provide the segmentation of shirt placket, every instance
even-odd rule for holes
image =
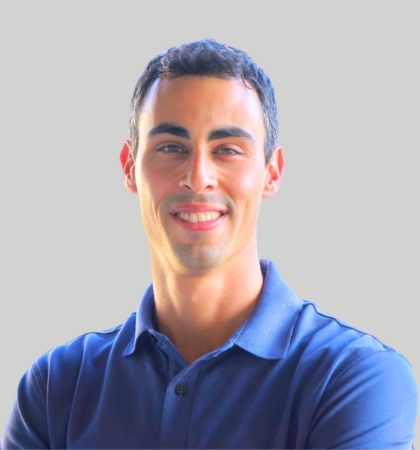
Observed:
[[[166,391],[162,420],[160,443],[160,448],[186,448],[188,443],[188,434],[190,423],[191,413],[194,396],[194,389],[199,370],[197,366],[189,367],[180,372],[169,384]]]
[[[160,350],[166,353],[169,358],[168,375],[168,384],[165,392],[164,401],[161,423],[161,429],[159,443],[159,448],[165,449],[182,448],[186,448],[188,443],[188,435],[195,388],[199,374],[202,361],[197,361],[188,366],[183,358],[169,340],[161,335],[158,335],[157,343]]]

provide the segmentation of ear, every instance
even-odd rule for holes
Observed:
[[[125,141],[121,150],[120,155],[120,162],[122,167],[124,178],[125,185],[128,190],[133,193],[138,193],[137,188],[135,176],[135,162],[130,146],[130,141]]]
[[[273,152],[271,159],[267,167],[267,177],[264,188],[262,196],[264,198],[268,198],[275,194],[279,188],[281,183],[281,179],[284,166],[284,158],[282,149],[280,147],[276,147]]]

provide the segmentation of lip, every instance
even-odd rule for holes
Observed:
[[[224,221],[228,214],[223,214],[216,219],[202,222],[192,222],[186,221],[174,214],[172,214],[172,217],[176,223],[180,225],[183,228],[189,231],[201,232],[206,231],[212,230],[218,226]],[[189,212],[195,211],[199,212],[208,211],[218,211],[215,209],[204,209],[199,211],[195,209],[196,210],[189,210]],[[188,211],[183,209],[180,211]]]
[[[220,225],[225,219],[227,215],[227,209],[224,207],[208,203],[187,203],[175,205],[169,210],[175,222],[183,228],[189,231],[208,231],[213,229]],[[211,212],[212,210],[221,214],[217,219],[201,222],[190,222],[182,219],[177,215],[182,212],[189,213],[198,213]]]
[[[188,203],[186,204],[182,204],[172,207],[169,211],[172,215],[176,215],[182,212],[192,213],[193,212],[197,213],[200,212],[208,212],[215,211],[221,213],[223,217],[223,215],[227,214],[227,211],[225,207],[221,207],[216,205],[212,205],[207,203],[206,204],[192,203]]]

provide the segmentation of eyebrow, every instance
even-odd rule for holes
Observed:
[[[162,123],[153,128],[148,132],[148,136],[149,138],[160,134],[171,134],[182,138],[189,139],[190,139],[190,135],[186,128],[172,124],[168,123]]]
[[[255,143],[255,140],[251,133],[239,127],[231,126],[233,127],[227,127],[216,129],[211,131],[208,137],[208,141],[209,141],[233,137],[245,138]],[[164,134],[169,134],[183,138],[190,139],[190,134],[186,128],[175,124],[167,123],[163,123],[154,127],[149,131],[147,135],[149,138],[157,135]]]
[[[208,139],[209,141],[214,140],[232,137],[236,137],[245,138],[255,143],[255,139],[253,138],[252,134],[245,130],[239,127],[233,127],[227,127],[214,130],[211,132]]]

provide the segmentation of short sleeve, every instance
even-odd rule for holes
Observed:
[[[34,363],[21,379],[18,389],[17,395],[7,422],[1,446],[4,449],[45,449],[49,448],[48,428],[46,406],[46,381],[42,376],[37,363]]]
[[[326,390],[315,416],[306,448],[381,448],[394,449],[412,448],[412,440],[414,436],[414,428],[417,410],[417,392],[414,377],[409,363],[400,355],[392,349],[380,350],[352,363],[344,370],[336,376]]]

